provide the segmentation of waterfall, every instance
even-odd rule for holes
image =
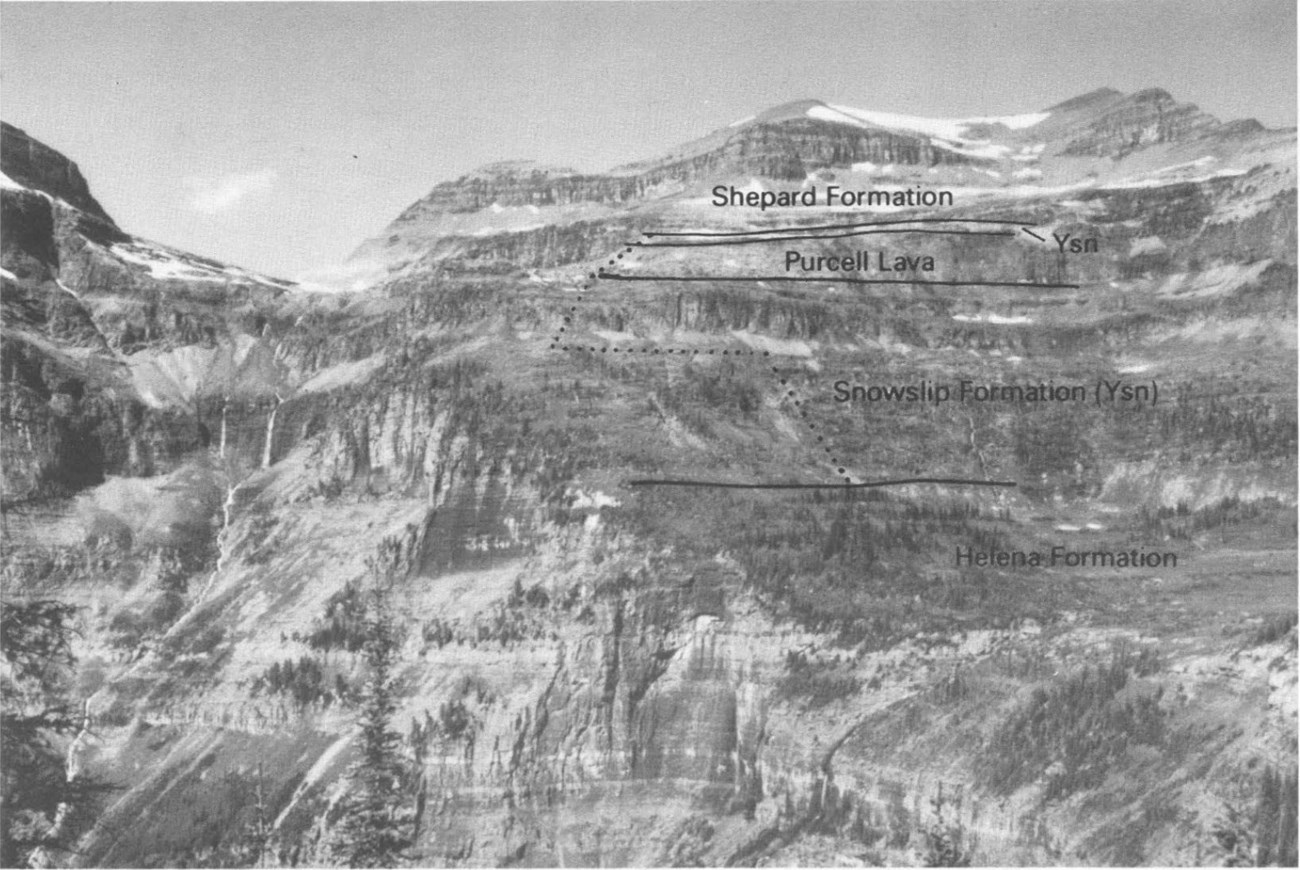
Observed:
[[[239,487],[239,482],[227,486],[227,495],[222,508],[222,524],[217,536],[218,551],[216,564],[213,577],[209,579],[208,587],[212,581],[222,571],[226,554],[226,538],[231,521],[237,491]],[[199,601],[205,596],[200,595]],[[206,594],[206,586],[203,594]]]
[[[277,401],[276,405],[271,411],[268,418],[266,437],[261,467],[264,469],[269,468],[272,463],[272,450],[275,418],[279,408],[283,401],[277,392],[276,397]]]
[[[223,459],[226,455],[227,435],[227,409],[228,405],[227,400],[223,399],[223,403],[221,413],[220,447],[219,454]]]
[[[89,750],[90,723],[89,700],[83,701],[83,713],[79,732],[66,751],[65,762],[65,781],[70,784],[78,779],[85,763],[85,757]],[[48,842],[53,843],[63,836],[69,820],[69,815],[76,808],[68,801],[60,801],[57,805],[54,820],[46,836]],[[29,866],[55,866],[45,845],[41,845],[34,851],[29,859]]]

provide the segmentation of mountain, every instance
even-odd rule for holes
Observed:
[[[256,364],[250,357],[263,316],[292,285],[135,237],[123,231],[95,200],[74,162],[7,124],[0,131],[3,143],[3,191],[4,365],[9,434],[4,449],[4,500],[11,505],[39,496],[68,496],[111,475],[150,475],[206,444],[211,434],[189,410],[242,369]],[[250,390],[271,390],[262,378],[255,378]]]
[[[1158,89],[1123,95],[1106,88],[1034,113],[1002,118],[936,119],[862,110],[810,100],[789,103],[731,124],[657,159],[595,175],[519,162],[490,165],[454,181],[441,183],[352,256],[396,270],[416,262],[419,269],[449,257],[480,260],[486,236],[509,232],[525,245],[567,227],[566,240],[579,247],[556,252],[555,257],[524,257],[523,266],[550,266],[566,260],[593,258],[619,243],[609,235],[691,218],[702,226],[706,213],[686,208],[717,184],[804,182],[822,175],[848,186],[874,183],[943,185],[964,190],[969,200],[1053,195],[1073,186],[1088,189],[1223,176],[1260,162],[1283,161],[1290,133],[1266,131],[1254,121],[1224,124]]]
[[[368,631],[380,599],[397,626],[396,716],[407,781],[393,799],[415,816],[413,862],[424,865],[1190,864],[1217,863],[1247,834],[1260,861],[1295,861],[1296,705],[1296,132],[1215,119],[1161,91],[1099,90],[1036,112],[998,118],[928,119],[804,100],[775,107],[649,160],[594,174],[511,161],[440,183],[352,256],[383,276],[366,290],[327,296],[132,236],[102,210],[73,162],[14,127],[2,127],[5,600],[55,599],[78,606],[77,666],[64,691],[87,711],[85,734],[56,737],[69,767],[121,786],[80,806],[72,850],[43,847],[42,862],[90,866],[322,864],[359,749]],[[863,201],[830,203],[831,187]]]

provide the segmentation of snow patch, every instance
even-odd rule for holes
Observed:
[[[136,240],[129,243],[115,243],[109,249],[111,253],[122,261],[144,267],[151,277],[162,280],[174,279],[194,282],[198,281],[219,283],[250,282],[285,290],[289,285],[234,266],[224,265],[194,257],[156,245]]]
[[[986,140],[947,140],[935,137],[930,139],[931,145],[956,153],[983,159],[1003,159],[1010,153],[1010,146],[995,144]]]
[[[598,491],[589,494],[579,489],[571,489],[566,494],[574,498],[572,507],[583,509],[593,509],[598,510],[605,507],[618,507],[621,503],[614,498]]]
[[[277,829],[310,787],[318,783],[340,755],[347,747],[353,738],[352,734],[348,733],[338,739],[321,755],[310,769],[285,808],[275,820],[272,827]]]
[[[53,197],[42,191],[32,189],[18,183],[2,172],[0,172],[0,189],[4,189],[29,192],[37,194],[44,197],[49,200],[53,201]]]
[[[323,294],[333,294],[359,291],[380,283],[389,276],[389,267],[384,263],[374,258],[366,258],[335,265],[325,266],[295,275],[294,281],[299,288],[309,292]]]
[[[776,354],[808,357],[812,356],[812,350],[808,344],[802,341],[794,340],[787,340],[741,331],[731,331],[729,335],[752,349]]]
[[[861,127],[867,125],[844,113],[826,106],[819,105],[809,108],[805,114],[812,119]]]
[[[963,322],[986,322],[996,324],[1018,324],[1033,323],[1032,319],[1026,316],[1021,315],[1013,316],[1006,316],[995,314],[981,314],[977,315],[953,315],[952,319]]]
[[[940,138],[953,140],[962,138],[967,127],[979,125],[1001,125],[1011,130],[1027,129],[1047,119],[1051,113],[1031,113],[1018,115],[978,117],[959,119],[938,118],[915,116],[897,113],[863,110],[841,105],[829,105],[829,112],[819,111],[822,107],[815,107],[807,111],[809,116],[826,120],[839,120],[846,117],[850,122],[863,122],[875,126],[909,130]]]
[[[1130,247],[1129,256],[1131,257],[1144,254],[1164,252],[1167,248],[1163,240],[1156,236],[1142,237],[1133,239]]]
[[[386,354],[380,353],[370,357],[329,367],[319,371],[298,388],[303,392],[325,392],[349,385],[362,382],[383,366],[386,361]]]
[[[840,105],[813,106],[806,111],[807,116],[819,120],[861,127],[869,126],[908,131],[930,137],[931,144],[936,147],[973,157],[985,159],[1003,159],[1011,153],[1011,147],[994,143],[988,139],[971,139],[966,137],[967,129],[974,126],[1001,125],[1010,130],[1028,129],[1049,117],[1049,113],[1036,113],[1007,116],[993,116],[956,119],[919,117],[897,113],[862,110]],[[1032,155],[1036,153],[1022,148],[1022,154]]]
[[[489,207],[490,213],[499,214],[522,213],[533,215],[539,214],[540,210],[538,206],[531,204],[520,206],[505,206],[495,201]],[[483,234],[481,230],[475,234]]]
[[[1022,162],[1034,162],[1038,160],[1045,149],[1046,143],[1038,143],[1031,146],[1023,146],[1018,153],[1011,156],[1011,160]]]
[[[210,281],[223,282],[227,279],[208,268],[200,269],[194,264],[168,255],[157,249],[149,249],[142,246],[131,246],[116,244],[111,247],[112,253],[122,260],[137,265],[144,266],[152,277],[163,279],[177,279],[195,281]]]
[[[635,333],[623,331],[605,330],[593,330],[593,333],[609,344],[624,344],[634,342],[641,340]]]
[[[1230,294],[1243,287],[1259,281],[1263,273],[1272,263],[1271,258],[1247,265],[1235,263],[1220,264],[1194,274],[1178,273],[1169,276],[1155,291],[1162,295],[1174,295],[1186,297],[1199,297]]]
[[[967,187],[962,191],[969,196],[989,196],[1018,198],[1054,196],[1083,189],[1095,188],[1097,184],[1095,180],[1090,179],[1070,184],[1050,187],[1043,187],[1031,185],[1021,185],[998,188],[987,188]]]
[[[1147,177],[1129,177],[1103,185],[1102,189],[1107,190],[1152,188],[1187,183],[1200,183],[1220,178],[1235,177],[1247,174],[1249,170],[1233,168],[1223,169],[1213,173],[1191,176],[1180,174],[1174,171],[1179,167],[1168,167],[1156,171]],[[1182,166],[1194,165],[1194,162]]]

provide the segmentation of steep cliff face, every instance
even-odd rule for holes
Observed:
[[[50,860],[87,866],[250,865],[250,853],[289,864],[318,865],[357,747],[366,600],[379,585],[400,629],[396,716],[420,863],[458,866],[922,863],[949,834],[975,863],[1206,863],[1225,803],[1255,806],[1263,770],[1295,770],[1295,388],[1296,283],[1294,134],[1239,128],[1227,141],[1208,120],[1160,95],[1099,92],[1027,117],[959,121],[894,120],[810,101],[777,108],[649,163],[592,176],[511,163],[439,186],[364,251],[401,251],[390,278],[365,292],[328,297],[137,238],[17,169],[3,192],[5,595],[54,596],[81,606],[75,698],[88,704],[96,739],[76,749],[81,766],[125,787],[87,809],[78,850]],[[662,245],[661,230],[748,232],[774,221],[698,203],[710,184],[906,186],[926,177],[957,192],[955,208],[892,215],[1007,221],[1008,234],[799,239],[803,253],[835,258],[888,250],[936,260],[908,286],[763,281],[783,270],[788,243],[696,248]],[[1158,385],[1158,402],[1107,406],[838,402],[834,386],[960,382]],[[1151,570],[963,564],[954,552],[1046,552],[1145,549],[1179,557]],[[1015,489],[927,483],[841,492],[843,477],[1014,480]],[[645,479],[832,484],[812,491],[632,486]],[[816,209],[782,225],[846,222],[846,212]],[[1012,179],[1011,166],[1078,177]],[[1056,237],[1099,240],[1076,257]],[[272,829],[249,853],[259,817]]]
[[[0,140],[3,144],[4,174],[16,183],[61,199],[90,216],[110,224],[112,220],[90,193],[88,185],[76,164],[59,152],[34,139],[21,130],[6,123],[0,122]]]

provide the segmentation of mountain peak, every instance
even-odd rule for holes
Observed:
[[[116,226],[113,220],[91,194],[88,184],[75,163],[58,151],[37,140],[22,130],[6,122],[0,121],[0,171],[18,185],[45,193],[63,200],[84,212]]]
[[[752,123],[769,123],[807,117],[809,110],[826,107],[827,103],[817,99],[801,99],[780,104],[762,112],[752,118]]]
[[[532,160],[521,159],[495,162],[478,167],[467,174],[466,178],[498,179],[503,178],[525,178],[538,176],[553,177],[562,177],[578,174],[574,168],[548,165]]]
[[[1098,106],[1123,97],[1122,91],[1109,87],[1101,87],[1049,107],[1044,111],[1053,112],[1069,112]]]
[[[1133,93],[1129,98],[1135,102],[1174,102],[1174,98],[1169,92],[1159,88],[1148,88]]]

